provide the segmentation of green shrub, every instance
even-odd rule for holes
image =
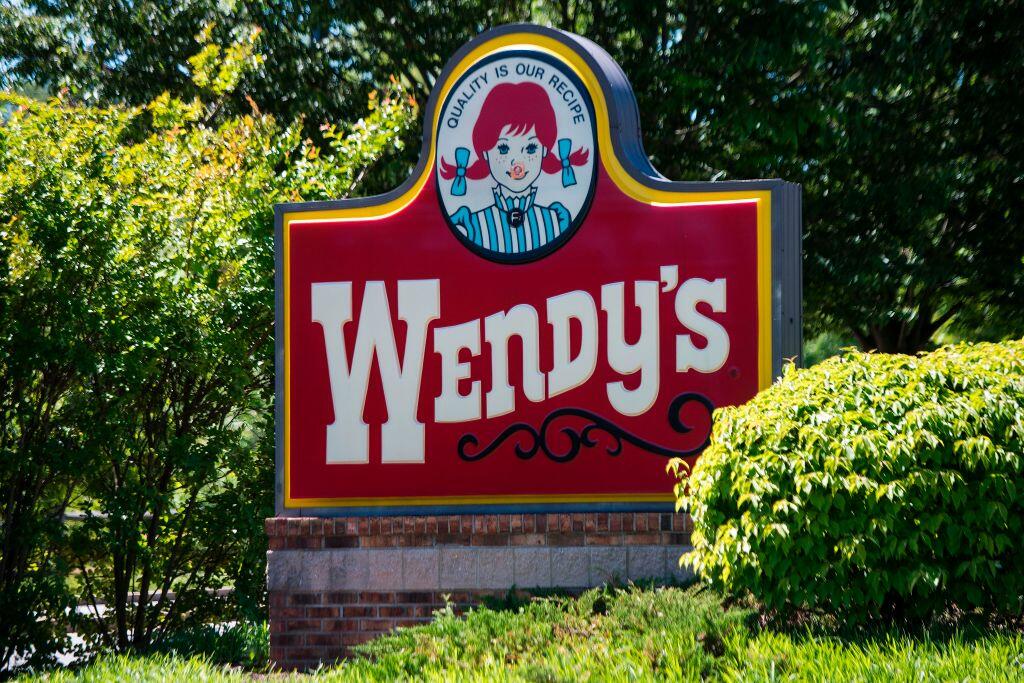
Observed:
[[[342,197],[360,189],[366,171],[397,146],[415,117],[415,106],[394,90],[372,96],[366,117],[348,126],[324,125],[322,148],[300,138],[300,123],[279,122],[260,113],[221,120],[215,116],[220,100],[183,102],[164,95],[145,107],[90,107],[59,97],[43,102],[0,92],[0,669],[9,656],[30,657],[34,666],[53,658],[70,628],[103,649],[145,651],[178,630],[260,614],[264,602],[266,538],[261,521],[273,513],[273,203]],[[237,59],[215,58],[222,51],[205,49],[193,72],[222,99],[238,73]],[[245,60],[246,50],[233,45],[222,52]],[[212,589],[234,587],[230,598],[218,598]]]
[[[248,622],[244,621],[229,625],[205,624],[171,633],[154,651],[182,657],[203,656],[210,664],[241,666],[251,669],[258,669],[266,667],[269,661],[269,628],[267,622]]]
[[[814,608],[843,614],[855,619],[881,615],[923,617],[952,605],[1020,613],[1024,578],[1024,340],[1004,343],[950,346],[923,356],[875,355],[850,352],[807,370],[788,369],[783,379],[745,405],[718,412],[712,442],[693,469],[676,487],[679,506],[693,514],[693,551],[683,558],[714,585],[734,595],[751,595],[771,608]]]

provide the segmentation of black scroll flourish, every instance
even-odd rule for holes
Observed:
[[[479,442],[476,436],[471,434],[466,434],[461,437],[457,445],[459,457],[466,461],[473,462],[484,458],[494,451],[505,441],[520,432],[526,433],[529,437],[528,446],[524,449],[520,441],[516,441],[515,450],[517,457],[524,460],[532,458],[536,453],[539,447],[539,435],[533,427],[524,423],[516,423],[507,428],[487,446],[476,454],[466,454],[466,448],[476,446]]]
[[[681,413],[686,404],[696,403],[705,409],[708,417],[708,425],[704,440],[699,446],[689,449],[681,450],[650,442],[626,430],[600,415],[584,409],[568,407],[555,410],[544,418],[539,430],[525,423],[517,423],[509,426],[484,448],[475,453],[467,453],[467,448],[475,447],[480,442],[474,434],[464,434],[458,442],[458,455],[462,460],[471,462],[481,460],[495,451],[506,441],[514,436],[526,435],[525,444],[521,436],[515,443],[515,455],[522,460],[530,460],[540,450],[552,461],[563,463],[573,460],[580,452],[583,447],[592,448],[598,445],[598,439],[594,436],[597,431],[611,437],[612,443],[605,449],[607,454],[614,457],[621,453],[624,442],[656,455],[668,458],[689,456],[701,452],[710,443],[712,418],[714,406],[706,396],[691,391],[676,396],[669,405],[668,420],[670,427],[679,434],[688,434],[694,429],[682,422]],[[557,432],[566,438],[567,448],[556,450],[551,442],[549,430],[554,422],[561,418],[581,418],[590,422],[579,429],[565,425]]]

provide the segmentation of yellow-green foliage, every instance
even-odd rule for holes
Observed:
[[[272,462],[267,434],[273,381],[273,203],[342,197],[358,190],[367,169],[401,145],[402,135],[415,119],[415,107],[395,91],[373,97],[363,120],[327,130],[323,149],[301,139],[299,124],[284,124],[259,113],[221,120],[213,116],[218,104],[159,97],[146,107],[86,107],[58,98],[44,103],[0,92],[0,567],[0,663],[16,653],[42,663],[60,646],[72,618],[74,629],[113,649],[157,645],[173,630],[207,618],[230,619],[205,589],[233,585],[236,604],[257,604],[263,595],[265,540],[261,519],[272,512]],[[206,64],[222,95],[245,50],[210,53]],[[99,610],[69,610],[71,603],[106,603],[106,618],[92,618]],[[65,508],[86,513],[71,525],[60,523]]]
[[[676,489],[679,505],[692,513],[694,551],[684,558],[714,585],[732,594],[751,594],[771,607],[793,606],[826,609],[856,617],[887,613],[930,614],[951,604],[1020,613],[1024,580],[1024,340],[997,344],[960,344],[920,356],[878,355],[849,352],[805,371],[789,368],[782,380],[745,405],[719,411],[711,445]]]
[[[360,647],[358,656],[334,667],[325,667],[309,675],[274,675],[268,679],[278,683],[371,683],[387,681],[473,682],[518,681],[744,681],[1019,681],[1024,670],[1024,639],[1010,630],[968,628],[952,631],[938,627],[910,635],[888,628],[849,637],[818,625],[812,632],[786,633],[752,628],[749,609],[723,608],[717,595],[701,588],[641,590],[632,587],[624,590],[594,589],[576,599],[550,598],[499,609],[476,609],[463,618],[443,609],[432,624],[397,631]],[[127,681],[222,681],[232,683],[254,680],[249,673],[216,665],[211,659],[158,655],[145,658],[102,656],[91,665],[75,671],[65,669],[24,680],[95,683]]]

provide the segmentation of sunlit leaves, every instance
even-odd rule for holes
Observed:
[[[772,607],[794,606],[841,610],[856,618],[898,606],[925,614],[951,603],[1019,612],[1024,589],[1024,498],[1019,482],[1024,474],[1024,440],[1019,426],[1024,408],[1024,341],[999,344],[958,345],[917,357],[848,353],[807,370],[788,369],[781,381],[744,406],[719,411],[712,444],[676,489],[679,506],[694,515],[694,551],[687,559],[716,585],[732,593],[751,593]]]
[[[48,511],[54,495],[85,514],[58,548],[73,568],[80,601],[107,603],[107,618],[76,624],[77,630],[115,648],[144,647],[186,620],[200,620],[219,607],[205,590],[234,584],[238,598],[258,604],[264,587],[262,518],[272,513],[273,281],[273,206],[276,202],[335,198],[359,191],[368,168],[396,145],[416,115],[415,106],[396,87],[375,97],[364,120],[331,130],[331,149],[320,155],[298,133],[298,125],[284,126],[260,113],[210,123],[211,102],[182,102],[167,94],[142,107],[80,107],[60,98],[45,102],[2,96],[9,112],[0,127],[0,441],[0,490],[19,492],[16,500]],[[213,92],[232,86],[231,60],[246,59],[230,49],[210,52],[206,85]],[[67,478],[69,490],[50,490],[56,471]],[[30,476],[44,491],[23,490]],[[63,583],[66,574],[50,569],[55,582]],[[148,596],[140,602],[128,600],[131,592]],[[20,537],[27,548],[42,541]]]

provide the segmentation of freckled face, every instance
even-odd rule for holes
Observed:
[[[538,140],[533,128],[517,135],[512,135],[507,125],[502,131],[496,144],[491,150],[484,152],[484,156],[489,165],[491,174],[498,183],[514,193],[522,192],[534,184],[541,172],[542,162],[548,151]]]

